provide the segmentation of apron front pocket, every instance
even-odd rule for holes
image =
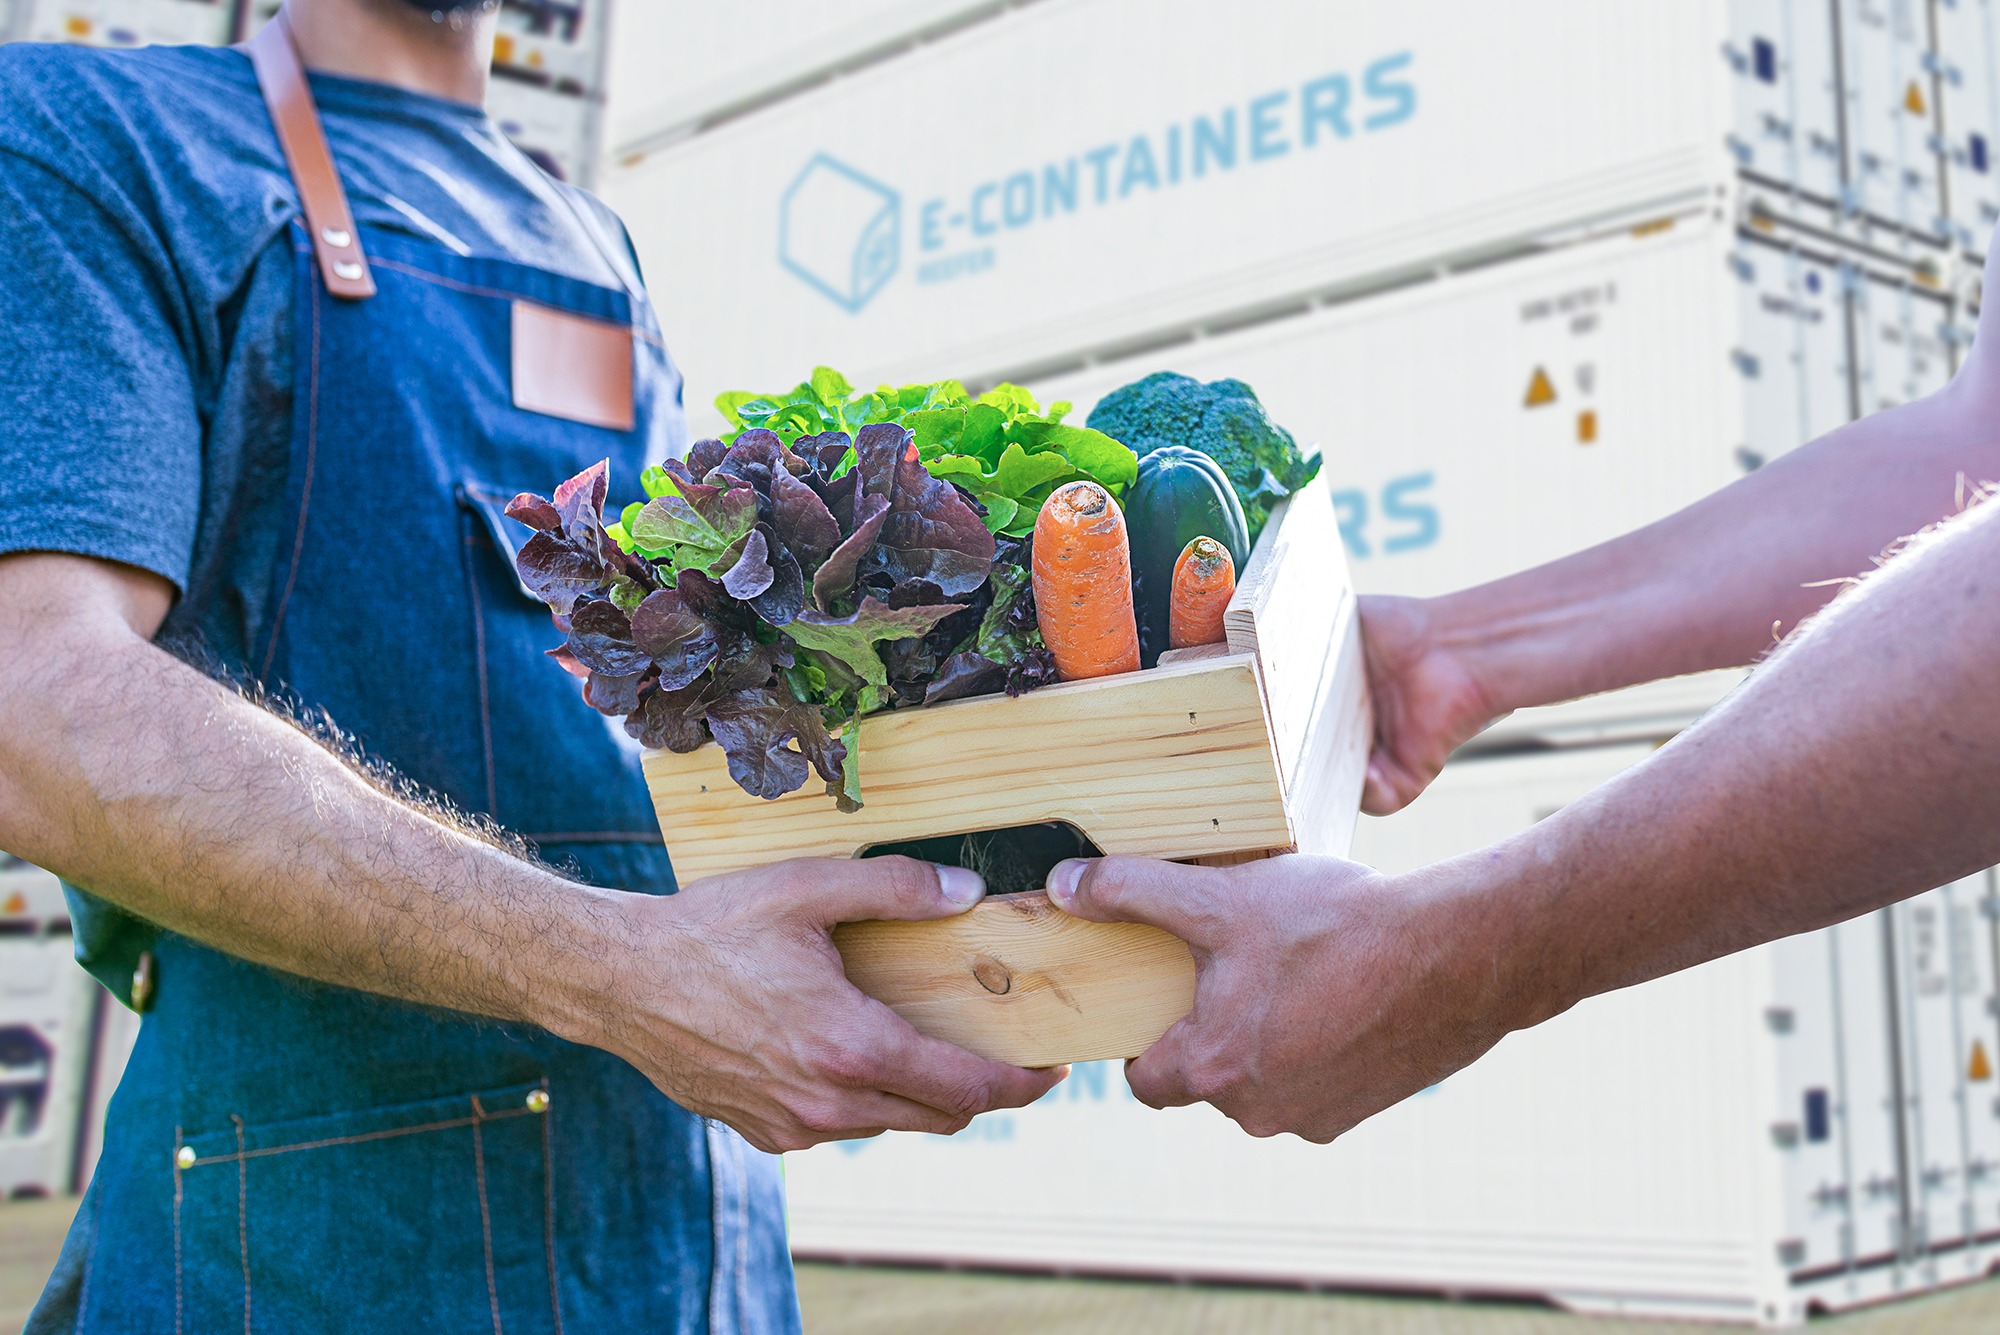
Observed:
[[[229,1128],[184,1137],[175,1148],[175,1266],[180,1328],[301,1332],[349,1330],[362,1323],[395,1331],[488,1330],[521,1334],[562,1329],[554,1260],[548,1088],[540,1082],[294,1121],[265,1124],[232,1115]]]

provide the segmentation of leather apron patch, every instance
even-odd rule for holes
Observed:
[[[635,425],[633,389],[632,336],[630,327],[583,317],[517,299],[512,304],[511,372],[513,404],[520,409],[623,432]]]

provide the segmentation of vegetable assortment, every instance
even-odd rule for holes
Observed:
[[[819,778],[845,811],[861,805],[859,719],[868,712],[1150,668],[1163,650],[1222,641],[1222,613],[1267,507],[1316,472],[1241,383],[1156,375],[1105,396],[1084,428],[1066,424],[1067,402],[1043,409],[1020,386],[1002,385],[975,398],[955,381],[858,391],[834,370],[823,368],[786,393],[729,392],[716,399],[730,429],[641,474],[644,495],[607,523],[608,470],[603,462],[560,485],[549,499],[523,492],[506,512],[536,531],[516,554],[521,581],[547,604],[566,641],[550,654],[584,682],[584,699],[646,745],[686,753],[713,738],[744,791],[771,800]]]

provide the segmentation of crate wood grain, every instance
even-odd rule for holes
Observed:
[[[861,991],[885,1003],[920,1031],[996,1060],[1029,1067],[1134,1056],[1143,1051],[1192,1006],[1196,973],[1187,945],[1166,933],[1137,924],[1092,924],[1062,913],[1039,891],[994,897],[950,923],[863,923],[842,925],[833,934],[848,976]]]
[[[1291,850],[1344,856],[1351,840],[1372,729],[1356,608],[1327,483],[1320,479],[1275,512],[1245,568],[1226,617],[1227,648],[1177,656],[1151,670],[1042,688],[1016,699],[994,696],[876,714],[861,722],[863,810],[843,815],[816,785],[768,803],[740,792],[713,744],[687,754],[648,752],[643,765],[679,878],[689,881],[798,857],[854,857],[876,845],[1055,821],[1071,822],[1103,850],[1228,867]],[[850,979],[926,1033],[1028,1067],[1139,1054],[1189,1008],[1193,964],[1184,944],[1153,928],[1070,920],[1038,894],[993,897],[962,916],[929,923],[847,923],[834,934]]]

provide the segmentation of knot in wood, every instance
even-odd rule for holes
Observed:
[[[985,990],[996,995],[1006,995],[1011,987],[1011,972],[1002,964],[993,958],[981,955],[975,958],[972,967],[973,976]]]

